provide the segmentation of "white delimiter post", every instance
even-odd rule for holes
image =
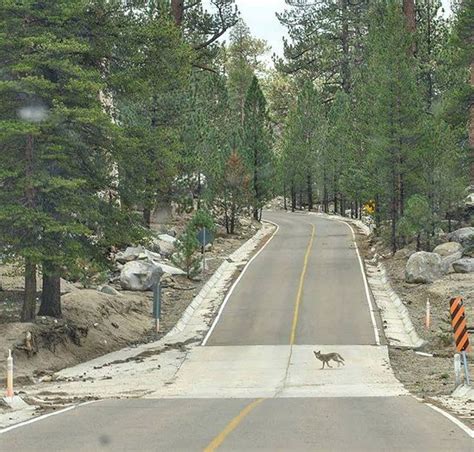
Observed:
[[[454,365],[455,379],[455,383],[456,387],[460,385],[461,383],[461,357],[459,353],[455,353],[454,356]]]
[[[11,354],[11,350],[9,348],[9,354],[7,360],[7,387],[6,396],[13,399],[14,395],[13,386],[13,359]]]

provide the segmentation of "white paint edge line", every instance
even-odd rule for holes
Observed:
[[[40,416],[19,423],[5,428],[0,430],[0,434],[3,434],[15,429],[37,422],[53,416],[55,416],[75,409],[79,407],[87,405],[98,402],[98,400],[93,400],[95,401],[91,401],[85,402],[80,404],[67,407],[58,411],[56,411]]]
[[[466,425],[455,417],[449,413],[438,407],[429,403],[424,403],[435,411],[441,414],[455,424],[467,434],[470,438],[474,438],[474,430],[471,429]]]
[[[374,309],[370,294],[367,278],[361,257],[358,247],[354,230],[352,226],[348,223],[342,220],[336,219],[340,222],[348,226],[351,231],[356,252],[358,259],[363,280],[365,289],[366,297],[368,303],[370,315],[373,327],[375,338],[376,345],[380,345],[380,337],[376,322],[374,313]]]
[[[229,290],[224,299],[224,300],[212,325],[200,346],[206,346],[207,342],[212,334],[221,316],[223,311],[233,292],[250,265],[260,254],[267,246],[275,236],[280,228],[278,224],[268,220],[263,220],[266,222],[276,226],[276,230],[274,231],[272,235],[256,254],[252,257],[242,270],[239,276]]]

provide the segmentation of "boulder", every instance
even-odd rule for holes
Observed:
[[[144,256],[146,257],[144,259],[152,263],[156,263],[161,261],[161,255],[155,252],[149,251],[150,250],[145,250]]]
[[[152,290],[154,284],[158,283],[163,272],[161,268],[152,263],[143,261],[133,261],[126,264],[121,271],[120,280],[121,287],[125,290],[140,291]]]
[[[175,243],[177,239],[174,237],[168,234],[160,234],[159,236],[158,234],[158,239],[161,241],[173,244]]]
[[[60,293],[63,294],[67,294],[77,290],[79,289],[72,283],[62,278],[60,280]]]
[[[173,254],[174,250],[174,242],[165,241],[158,239],[158,243],[160,248],[160,254],[165,257],[169,257]]]
[[[462,252],[456,252],[456,253],[446,256],[442,257],[443,272],[446,273],[450,273],[454,271],[453,265],[454,263],[462,258]]]
[[[128,247],[125,251],[117,253],[115,258],[117,262],[124,264],[128,262],[130,262],[139,259],[140,255],[141,255],[145,252],[145,248],[143,246],[139,246],[137,247]]]
[[[410,256],[406,265],[405,274],[405,278],[408,283],[430,283],[440,278],[443,274],[443,268],[441,256],[439,254],[426,252],[422,251],[423,252],[417,252]]]
[[[176,267],[171,266],[163,263],[158,263],[156,264],[160,267],[164,274],[171,275],[184,275],[187,273],[186,272]]]
[[[106,285],[105,285],[101,287],[99,291],[106,294],[116,296],[122,296],[122,294],[114,288],[110,286]]]
[[[467,227],[456,230],[450,234],[449,235],[449,240],[455,242],[457,242],[464,246],[466,246],[469,242],[474,241],[474,227]]]
[[[448,256],[459,253],[463,251],[463,248],[461,244],[457,242],[448,242],[438,245],[433,251],[433,252],[438,254],[443,257]]]
[[[455,272],[458,273],[473,273],[474,271],[474,258],[463,258],[453,263],[453,267]]]
[[[471,193],[467,195],[465,199],[465,206],[470,208],[474,207],[474,193]]]
[[[405,248],[398,250],[394,255],[394,259],[400,260],[409,258],[415,251]]]
[[[147,247],[150,251],[157,253],[159,253],[161,252],[160,241],[157,237],[153,237]]]

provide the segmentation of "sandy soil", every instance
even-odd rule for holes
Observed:
[[[428,342],[423,351],[435,355],[432,357],[422,356],[411,350],[401,350],[391,347],[389,351],[392,365],[396,375],[411,392],[421,397],[431,397],[450,394],[455,388],[453,362],[455,350],[449,310],[449,300],[454,296],[463,296],[469,325],[474,325],[474,276],[470,274],[460,274],[452,273],[431,284],[409,284],[405,282],[404,275],[407,258],[393,258],[381,243],[373,239],[368,242],[366,237],[358,236],[365,257],[371,259],[375,251],[383,257],[382,262],[386,269],[392,286],[408,309],[413,323],[419,336]],[[431,324],[429,329],[425,329],[426,303],[429,299],[431,307]],[[469,352],[470,370],[472,376],[474,369],[473,361],[474,355]]]
[[[0,266],[0,279],[1,283],[0,296],[0,373],[4,375],[8,348],[13,350],[15,366],[15,375],[17,384],[26,384],[33,383],[56,371],[128,346],[153,341],[160,338],[172,329],[190,303],[213,273],[227,257],[255,233],[258,226],[254,223],[249,223],[233,237],[218,233],[211,251],[207,252],[207,269],[204,279],[192,281],[182,276],[167,277],[162,289],[162,314],[160,333],[157,337],[154,331],[154,321],[152,317],[152,292],[140,292],[120,291],[120,296],[106,295],[95,289],[84,289],[77,285],[62,281],[62,299],[63,319],[55,319],[41,317],[33,324],[19,322],[21,308],[23,283],[18,271],[8,266]],[[31,356],[24,350],[20,348],[28,331],[33,333],[36,342],[37,352]],[[176,221],[172,227],[179,232],[181,225]],[[119,285],[112,285],[119,291]]]

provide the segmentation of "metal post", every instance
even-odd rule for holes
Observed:
[[[468,386],[470,386],[470,382],[469,371],[467,360],[466,351],[462,351],[461,353],[463,360],[464,369],[465,375],[465,384]]]
[[[457,387],[462,384],[461,383],[461,356],[459,353],[455,353],[454,356],[454,362],[455,382],[455,386]]]
[[[156,339],[160,329],[161,307],[161,282],[159,282],[153,286],[153,313],[155,321],[155,337]]]
[[[202,274],[204,278],[206,262],[205,261],[205,255],[206,237],[206,229],[204,226],[203,231],[203,245],[202,249],[203,253],[203,259]]]
[[[11,354],[11,350],[10,348],[8,352],[7,365],[7,387],[6,396],[12,399],[13,399],[14,395],[13,384],[13,359]]]

